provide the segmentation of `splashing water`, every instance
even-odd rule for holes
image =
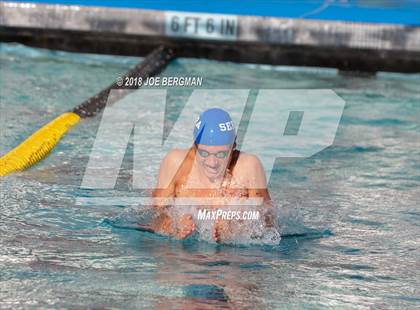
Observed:
[[[205,241],[211,243],[215,243],[213,236],[213,232],[217,221],[211,217],[211,211],[217,212],[218,209],[221,215],[215,217],[225,220],[227,211],[232,212],[232,217],[236,216],[240,217],[244,214],[258,214],[257,218],[246,220],[239,220],[233,219],[227,220],[229,227],[229,237],[224,239],[223,243],[234,245],[278,245],[281,239],[282,232],[288,234],[303,234],[303,230],[297,231],[300,223],[301,228],[303,223],[297,221],[297,217],[292,215],[290,210],[288,214],[285,213],[279,218],[271,205],[254,207],[246,206],[230,206],[227,208],[220,207],[214,210],[203,207],[191,206],[172,206],[165,209],[167,213],[172,219],[176,219],[180,218],[184,215],[192,215],[196,228],[196,232],[190,238],[199,241]],[[141,229],[150,223],[159,216],[160,212],[157,208],[149,206],[140,206],[128,208],[114,217],[105,221],[115,227],[122,228]],[[200,210],[204,210],[208,211],[208,218],[200,218]],[[267,225],[267,218],[272,218],[272,225]],[[225,212],[225,218],[222,217],[222,212]]]

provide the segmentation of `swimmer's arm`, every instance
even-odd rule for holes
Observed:
[[[153,198],[156,200],[154,206],[158,213],[157,217],[152,220],[146,227],[150,231],[164,235],[173,236],[179,239],[183,239],[189,236],[195,229],[191,216],[185,215],[178,219],[174,219],[170,216],[166,206],[169,205],[168,198],[175,198],[175,183],[173,179],[184,157],[181,150],[173,150],[168,153],[162,161],[160,166],[157,185],[152,194]]]
[[[165,156],[160,165],[157,183],[156,188],[152,191],[152,196],[155,201],[154,206],[159,213],[157,217],[152,220],[147,226],[151,231],[157,233],[167,235],[174,235],[175,233],[173,226],[173,221],[166,211],[166,203],[167,198],[171,198],[175,196],[175,189],[174,182],[171,182],[174,175],[173,164],[173,159],[174,155],[172,151]]]
[[[178,167],[175,162],[175,157],[176,155],[174,151],[170,151],[161,162],[159,171],[157,184],[155,189],[153,191],[152,196],[157,200],[157,198],[170,198],[175,196],[175,182],[172,181],[176,173]],[[157,207],[161,205],[159,203],[155,205]]]
[[[250,155],[248,160],[247,165],[251,174],[248,178],[248,196],[251,198],[262,197],[264,205],[268,205],[267,203],[271,203],[271,198],[267,188],[267,182],[264,169],[260,161],[257,156]]]
[[[265,172],[261,163],[257,156],[253,155],[247,155],[247,160],[243,162],[244,165],[240,172],[248,174],[251,172],[250,176],[243,175],[247,181],[248,193],[248,198],[263,198],[263,206],[271,206],[271,198],[267,189],[267,183],[265,175]],[[215,223],[215,228],[213,232],[213,237],[216,242],[223,242],[223,240],[227,240],[232,237],[231,227],[238,225],[238,221],[224,221],[222,220]],[[264,219],[267,227],[271,227],[273,224],[273,219],[268,212]]]
[[[270,195],[267,188],[267,182],[264,169],[260,161],[257,156],[252,156],[252,158],[250,161],[250,167],[252,167],[252,171],[254,172],[254,176],[251,180],[250,189],[249,187],[248,193],[249,197],[263,197],[263,207],[268,208],[273,207]],[[264,221],[267,227],[272,227],[274,224],[274,220],[272,210],[266,210],[269,212],[264,212]]]

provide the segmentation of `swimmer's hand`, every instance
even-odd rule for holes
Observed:
[[[192,215],[188,214],[185,214],[178,219],[175,230],[176,230],[175,235],[176,238],[181,240],[186,238],[192,234],[195,231],[196,227],[193,220]]]
[[[175,219],[171,217],[166,213],[163,212],[155,219],[150,223],[149,228],[153,232],[168,236],[172,236],[180,240],[184,239],[191,235],[195,231],[196,227],[193,221],[192,215],[188,214],[185,214]]]
[[[231,223],[228,221],[221,220],[216,218],[213,228],[212,236],[214,241],[218,243],[220,243],[227,239],[231,238],[232,234]]]

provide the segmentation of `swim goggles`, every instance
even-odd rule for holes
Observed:
[[[211,153],[202,149],[197,149],[198,152],[200,156],[205,158],[211,155],[214,155],[216,158],[221,159],[226,158],[229,153],[229,151],[221,151],[213,153]]]

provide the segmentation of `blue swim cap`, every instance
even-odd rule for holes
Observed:
[[[193,136],[196,144],[211,145],[211,146],[228,145],[233,143],[235,139],[236,135],[232,120],[229,114],[225,111],[219,108],[211,108],[201,113],[195,124]]]

